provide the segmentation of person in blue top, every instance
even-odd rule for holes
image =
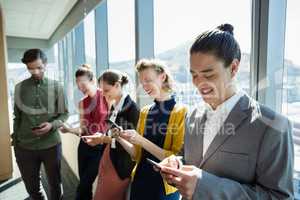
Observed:
[[[141,85],[147,94],[154,99],[154,103],[143,108],[140,113],[139,121],[137,126],[137,130],[127,130],[121,131],[119,141],[137,163],[132,174],[132,182],[130,200],[178,200],[180,196],[177,189],[167,184],[162,178],[159,173],[154,170],[151,164],[147,162],[147,158],[158,162],[171,155],[176,154],[181,150],[183,143],[184,125],[186,110],[184,106],[177,104],[172,94],[171,76],[167,73],[165,65],[155,60],[142,60],[137,63],[136,67]],[[126,139],[125,143],[122,139]]]

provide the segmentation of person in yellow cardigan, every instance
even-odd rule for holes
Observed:
[[[171,155],[179,153],[182,149],[184,137],[184,125],[187,109],[183,106],[176,103],[174,96],[172,96],[172,80],[164,65],[156,60],[149,60],[143,59],[137,63],[136,68],[139,76],[139,80],[143,88],[148,95],[154,99],[154,103],[141,109],[137,130],[124,130],[120,132],[120,136],[117,140],[128,152],[137,163],[132,173],[132,181],[130,197],[131,200],[178,200],[180,196],[176,189],[164,182],[160,174],[153,169],[152,165],[147,162],[146,157],[158,162]]]

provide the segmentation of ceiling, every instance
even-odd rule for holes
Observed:
[[[0,0],[0,2],[4,10],[6,33],[7,31],[7,36],[20,37],[40,39],[49,39],[53,33],[69,12],[78,0]]]

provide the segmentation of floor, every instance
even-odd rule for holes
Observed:
[[[20,200],[24,199],[29,200],[29,198],[25,188],[25,186],[21,178],[21,176],[14,158],[14,154],[13,157],[13,177],[10,179],[6,181],[0,183],[0,199],[3,200]],[[42,186],[42,190],[44,193],[45,194],[44,188]]]
[[[0,182],[0,200],[29,200],[28,194],[27,193],[19,171],[13,155],[13,177],[10,179],[6,181],[2,182]],[[63,158],[62,163],[62,178],[64,194],[64,200],[74,200],[75,198],[76,187],[78,183],[78,180],[74,174],[70,169],[70,168]],[[41,172],[42,180],[41,189],[42,187],[42,192],[47,196],[48,187],[46,178],[44,170],[42,168]]]
[[[0,200],[29,200],[24,184],[20,176],[20,173],[17,166],[15,162],[13,162],[13,177],[6,181],[0,183]],[[78,183],[78,180],[64,159],[62,161],[62,176],[64,195],[64,200],[71,200],[75,199],[76,187]],[[300,200],[300,145],[295,145],[295,180],[294,184],[295,188],[295,199]],[[44,170],[41,170],[42,178],[42,187],[44,194],[47,194],[47,187],[48,189],[47,182],[45,176]]]

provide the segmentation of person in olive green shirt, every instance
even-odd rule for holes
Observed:
[[[61,140],[58,129],[61,125],[68,117],[68,111],[62,86],[56,81],[48,78],[44,76],[47,63],[47,58],[44,52],[39,49],[30,49],[25,52],[22,61],[26,65],[31,77],[19,83],[15,86],[14,105],[14,122],[12,140],[14,147],[16,159],[21,175],[31,199],[36,200],[45,198],[41,192],[40,187],[40,167],[43,162],[47,176],[50,189],[50,200],[62,199],[62,191],[60,169],[60,162],[62,154],[61,149]]]

